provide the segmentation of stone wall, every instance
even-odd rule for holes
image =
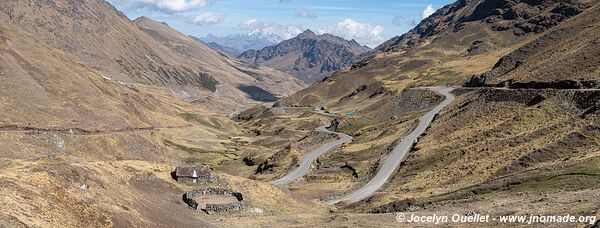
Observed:
[[[206,207],[205,211],[209,214],[225,212],[237,211],[241,210],[243,206],[243,202],[236,202],[238,203],[220,204],[207,204]]]
[[[183,201],[189,206],[197,211],[198,203],[193,199],[195,196],[210,195],[230,195],[236,198],[238,202],[233,203],[219,204],[206,204],[206,208],[203,210],[207,213],[210,214],[222,212],[226,212],[237,211],[243,208],[244,204],[244,199],[242,194],[238,192],[232,192],[231,190],[218,188],[208,188],[204,189],[195,190],[185,193],[183,197]]]
[[[208,176],[210,177],[200,177],[196,178],[184,177],[177,177],[177,182],[180,183],[186,183],[203,184],[207,184],[215,182],[217,179],[217,178],[213,176]]]

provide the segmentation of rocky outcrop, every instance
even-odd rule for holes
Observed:
[[[490,71],[477,75],[472,76],[469,82],[464,85],[467,87],[478,87],[485,86],[489,79],[496,76],[505,74],[510,71],[514,70],[522,64],[523,64],[524,59],[522,58],[523,54],[516,54],[502,57],[494,66]]]
[[[328,130],[336,132],[338,128],[340,123],[338,118],[336,118],[332,120],[330,124],[327,128]]]
[[[500,83],[500,85],[504,85],[509,88],[516,89],[591,89],[600,87],[600,80],[592,81],[582,81],[564,80],[559,81],[549,82],[525,82],[527,83],[519,82],[515,82],[509,81]]]
[[[248,166],[252,166],[256,165],[256,163],[254,157],[245,157],[243,160],[244,163]]]
[[[406,211],[411,207],[416,206],[417,203],[415,199],[405,199],[403,200],[395,201],[385,205],[380,206],[376,208],[374,208],[369,212],[374,213],[383,213],[398,212],[402,212]]]
[[[275,167],[277,166],[279,162],[283,160],[287,155],[291,153],[291,145],[288,145],[288,146],[281,150],[275,153],[275,154],[268,158],[266,160],[259,164],[255,173],[260,174],[268,172],[273,172]]]
[[[291,74],[304,81],[310,83],[321,80],[325,75],[350,65],[357,60],[359,55],[370,50],[369,48],[361,45],[354,40],[348,41],[330,34],[318,35],[311,31],[307,30],[296,37],[292,39],[284,41],[277,45],[267,47],[260,50],[248,50],[237,57],[250,63],[272,67],[281,71]]]
[[[583,8],[563,3],[555,7],[551,12],[555,19],[550,22],[541,22],[544,29],[536,29],[542,25],[537,25],[533,31],[544,30],[569,17],[577,16],[548,31],[542,36],[532,41],[501,58],[491,70],[474,76],[465,85],[470,87],[491,86],[509,86],[513,88],[590,88],[598,86],[598,82],[590,79],[597,79],[600,60],[599,34],[600,29],[598,16],[600,9],[598,5],[582,13]]]
[[[533,33],[540,33],[582,12],[586,9],[591,6],[590,2],[573,0],[567,1],[543,0],[534,1],[528,0],[459,0],[440,9],[435,13],[421,22],[413,29],[403,35],[392,38],[374,49],[374,51],[381,52],[385,52],[395,50],[405,50],[422,45],[428,40],[442,34],[446,31],[456,32],[465,29],[469,23],[480,23],[494,31],[511,31],[517,36]]]

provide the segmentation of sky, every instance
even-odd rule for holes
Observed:
[[[143,16],[168,24],[172,27],[186,34],[201,37],[211,34],[218,36],[223,36],[239,34],[252,34],[265,36],[277,41],[293,38],[304,30],[309,29],[319,34],[328,33],[348,39],[354,39],[364,45],[374,47],[388,39],[406,32],[412,28],[423,19],[454,0],[107,0],[132,19]]]

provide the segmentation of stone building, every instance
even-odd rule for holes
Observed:
[[[177,182],[184,183],[208,183],[212,182],[212,178],[210,172],[210,168],[206,166],[181,166],[176,168],[175,175]]]

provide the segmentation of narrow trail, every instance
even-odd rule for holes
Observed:
[[[33,132],[54,133],[76,135],[103,135],[117,133],[127,133],[134,132],[151,131],[163,129],[175,129],[188,128],[194,125],[174,126],[154,127],[130,127],[121,129],[109,130],[91,130],[79,128],[43,128],[26,126],[8,125],[6,126],[0,126],[0,133],[22,133]]]
[[[293,171],[289,173],[285,176],[277,180],[270,182],[271,184],[276,185],[283,185],[288,184],[299,178],[303,176],[308,172],[311,167],[311,164],[319,157],[323,154],[333,149],[338,146],[351,141],[354,138],[345,134],[328,130],[326,126],[322,126],[316,129],[322,132],[339,135],[340,139],[332,142],[327,143],[324,145],[304,156],[301,165]],[[314,110],[318,113],[330,117],[338,117],[332,114],[326,113],[322,110]]]
[[[427,89],[437,92],[444,95],[446,99],[420,118],[419,125],[406,137],[402,140],[400,144],[395,147],[390,156],[373,179],[364,186],[356,191],[339,199],[329,201],[327,204],[332,205],[344,201],[348,201],[353,202],[358,201],[373,195],[376,191],[382,187],[397,169],[402,161],[404,161],[415,142],[426,130],[432,122],[435,116],[445,107],[454,101],[455,96],[450,93],[455,89],[453,88],[448,88],[432,87]]]
[[[516,88],[496,87],[458,87],[458,88],[466,90],[508,90],[535,91],[565,91],[586,92],[591,92],[600,91],[600,89],[591,88],[585,89],[568,89],[548,88]]]

